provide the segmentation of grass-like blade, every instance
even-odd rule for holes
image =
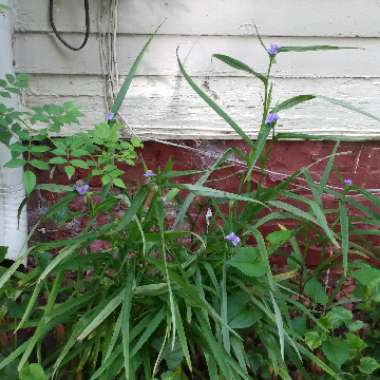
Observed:
[[[342,253],[343,267],[344,271],[344,275],[347,276],[348,268],[348,262],[349,240],[349,221],[348,216],[347,209],[343,200],[342,199],[339,203],[339,214],[341,231]]]
[[[314,95],[300,95],[293,97],[286,100],[275,106],[272,110],[272,112],[279,112],[296,106],[299,104],[315,99],[317,97]]]
[[[331,155],[329,159],[328,160],[320,181],[320,190],[323,194],[327,185],[328,181],[329,178],[334,165],[335,157],[337,150],[340,144],[339,140],[335,145]]]
[[[90,334],[101,324],[108,318],[110,314],[114,312],[116,308],[118,308],[123,301],[124,297],[124,291],[120,291],[116,296],[114,296],[111,300],[104,302],[104,306],[101,311],[89,324],[79,335],[77,339],[79,341],[83,341]]]
[[[270,125],[263,124],[258,134],[257,140],[255,144],[255,146],[253,150],[253,157],[250,159],[246,177],[244,181],[249,181],[251,178],[252,172],[265,147],[268,137],[272,129]]]
[[[196,183],[197,185],[202,186],[206,182],[209,177],[228,157],[232,153],[232,149],[227,149],[212,165],[198,180]],[[177,214],[175,221],[173,225],[173,230],[182,222],[185,217],[187,212],[193,201],[195,197],[194,193],[190,193],[186,198]]]
[[[323,229],[327,236],[334,245],[338,248],[340,248],[340,246],[335,237],[333,232],[328,225],[324,212],[316,202],[310,202],[311,208],[318,222],[318,225]]]
[[[161,26],[161,24],[149,38],[142,49],[139,53],[132,65],[127,75],[127,76],[122,85],[111,108],[112,115],[116,115],[119,111],[126,96],[140,64],[147,49]]]
[[[279,53],[284,52],[308,52],[317,51],[336,50],[344,50],[361,49],[358,47],[346,47],[330,45],[310,45],[308,46],[281,46],[278,50]]]
[[[123,348],[124,364],[126,379],[131,379],[130,346],[130,318],[132,303],[133,289],[134,273],[134,269],[132,265],[128,272],[128,275],[124,292],[124,297],[121,315],[122,317],[121,324],[122,340]]]
[[[246,196],[219,190],[198,185],[185,184],[183,185],[179,185],[179,187],[189,190],[197,195],[206,197],[224,199],[227,201],[240,201],[259,204],[264,207],[268,207],[265,204],[253,198]]]
[[[324,96],[320,95],[315,96],[320,99],[330,103],[344,108],[363,115],[377,121],[380,121],[380,117],[375,115],[360,108],[351,104],[348,102],[342,100]]]
[[[257,72],[250,67],[246,64],[242,62],[241,61],[226,55],[220,54],[215,54],[212,56],[219,60],[233,68],[234,68],[238,70],[244,71],[256,77],[260,80],[265,84],[267,81],[266,77],[262,74]]]
[[[179,57],[178,49],[177,51],[177,61],[181,72],[185,79],[192,88],[211,108],[231,126],[247,144],[247,145],[253,149],[256,147],[250,138],[232,118],[213,100],[195,83],[186,71]]]

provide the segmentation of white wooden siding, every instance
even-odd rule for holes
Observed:
[[[380,116],[380,30],[378,22],[380,18],[380,0],[139,0],[120,0],[119,22],[118,65],[121,74],[125,74],[134,58],[146,40],[147,36],[163,19],[167,20],[154,40],[142,64],[122,111],[132,129],[143,137],[186,138],[235,138],[234,132],[198,98],[179,75],[175,54],[177,46],[189,72],[201,86],[206,80],[210,93],[217,99],[251,136],[256,137],[260,108],[260,86],[256,81],[211,59],[213,53],[227,54],[243,60],[259,71],[264,69],[266,57],[253,34],[253,23],[258,25],[267,42],[276,42],[283,45],[331,44],[345,46],[356,46],[363,49],[313,53],[281,54],[274,69],[276,79],[275,99],[279,100],[301,93],[313,93],[336,97],[353,103]],[[96,30],[97,9],[101,0],[91,0],[93,33],[85,50],[74,53],[57,44],[50,31],[47,20],[48,0],[17,0],[17,20],[15,50],[17,70],[31,74],[31,88],[26,97],[27,105],[74,100],[80,105],[84,115],[80,128],[87,128],[104,118],[104,93]],[[282,116],[277,130],[320,134],[343,134],[354,137],[380,138],[380,123],[321,102],[311,102],[286,112]],[[57,8],[56,19],[59,29],[65,31],[65,38],[74,42],[82,39],[83,21],[82,0],[56,0]]]

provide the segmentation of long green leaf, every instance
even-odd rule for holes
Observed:
[[[113,104],[111,108],[112,115],[116,115],[119,111],[126,96],[132,82],[135,76],[137,70],[142,60],[145,53],[153,39],[156,34],[161,26],[161,24],[150,37],[142,49],[133,63],[122,86],[119,91]]]
[[[231,126],[247,144],[250,148],[254,149],[254,144],[250,138],[232,118],[213,100],[196,84],[188,74],[185,69],[180,59],[178,53],[177,49],[177,61],[181,72],[184,77],[188,83],[193,89],[211,108]]]
[[[196,195],[213,198],[224,199],[228,201],[240,201],[252,203],[256,203],[262,205],[263,207],[267,207],[265,204],[253,198],[243,195],[236,194],[219,190],[198,185],[185,184],[183,185],[179,185],[179,187],[186,189],[196,194]]]
[[[176,303],[176,321],[177,329],[180,345],[190,371],[192,371],[192,367],[190,354],[185,330],[181,315],[179,311],[179,307]]]
[[[255,76],[265,84],[267,81],[266,77],[262,74],[257,72],[250,67],[246,64],[236,59],[226,55],[220,54],[214,54],[213,57],[234,68],[238,70],[244,71]]]
[[[339,206],[340,224],[341,230],[342,252],[342,257],[343,261],[344,275],[347,276],[348,268],[348,262],[349,240],[349,222],[347,210],[346,206],[343,200],[342,200],[340,201],[339,202]]]
[[[271,125],[263,124],[260,129],[259,133],[258,134],[257,140],[253,149],[253,156],[250,160],[245,181],[250,181],[252,173],[253,170],[264,149],[269,135],[272,129]]]
[[[338,248],[340,248],[339,244],[335,238],[334,234],[328,225],[326,218],[324,213],[320,207],[316,202],[311,202],[311,208],[314,214],[315,215],[319,225],[325,232],[327,236],[334,245]]]
[[[143,205],[149,192],[149,188],[145,186],[142,186],[131,203],[130,206],[124,216],[121,218],[116,227],[116,232],[122,231],[135,217],[138,212]]]
[[[304,219],[311,222],[315,224],[318,224],[316,219],[312,216],[304,211],[294,206],[289,204],[282,201],[271,201],[267,202],[272,206],[286,211],[296,218]]]
[[[131,351],[131,357],[132,357],[137,354],[137,353],[143,346],[157,329],[160,325],[165,317],[166,313],[164,308],[162,308],[156,315],[148,324],[145,329],[143,333],[133,347]]]
[[[197,185],[202,186],[207,180],[212,173],[225,161],[232,152],[232,149],[227,149],[211,166],[198,180],[196,183]],[[177,214],[175,221],[172,228],[173,229],[177,228],[180,223],[182,222],[185,217],[187,212],[193,201],[195,197],[194,193],[190,193],[186,198]]]
[[[300,104],[311,100],[316,98],[316,96],[314,95],[299,95],[294,97],[293,97],[286,100],[275,106],[272,110],[272,112],[279,112],[296,106]]]
[[[130,358],[130,316],[132,304],[133,290],[134,273],[134,269],[135,268],[131,267],[128,272],[127,282],[124,292],[124,297],[121,315],[122,315],[121,327],[123,348],[124,364],[126,379],[129,380],[131,376],[131,372],[130,371],[131,367]]]
[[[334,165],[335,157],[337,150],[340,144],[339,140],[335,145],[331,155],[330,156],[327,163],[322,176],[320,183],[320,190],[323,194],[327,185],[328,181],[329,178]]]
[[[360,108],[349,103],[345,101],[320,95],[315,96],[320,99],[330,103],[344,108],[363,115],[377,121],[380,121],[380,117],[373,114],[369,112],[365,111]]]
[[[357,47],[346,47],[330,45],[310,45],[308,46],[281,46],[278,50],[279,53],[284,52],[303,52],[318,51],[325,50],[323,51],[330,50],[345,50],[360,49]]]
[[[58,254],[48,265],[44,270],[40,276],[38,280],[38,284],[39,283],[45,280],[50,273],[60,264],[71,255],[78,250],[79,246],[78,244],[75,244],[66,248],[65,248],[60,252]]]
[[[90,334],[101,324],[108,318],[123,301],[124,297],[124,291],[120,291],[116,296],[114,296],[111,300],[104,302],[104,306],[101,311],[89,324],[79,335],[77,339],[79,341],[83,341]]]

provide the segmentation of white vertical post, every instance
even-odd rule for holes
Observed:
[[[22,168],[12,169],[3,168],[3,166],[10,158],[10,153],[8,149],[4,144],[0,142],[0,246],[8,246],[7,259],[15,260],[21,252],[22,248],[25,243],[27,234],[27,222],[26,213],[25,209],[21,215],[19,223],[17,216],[18,208],[25,196],[25,192],[22,183]],[[12,34],[11,9],[0,13],[0,78],[4,77],[6,73],[14,73],[13,62]],[[18,99],[14,97],[5,102],[7,106],[16,108],[18,105]],[[10,7],[12,5],[10,0],[1,0],[0,3]],[[1,102],[4,102],[5,98],[1,98]]]

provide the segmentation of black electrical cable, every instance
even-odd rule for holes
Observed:
[[[84,0],[85,17],[86,27],[85,35],[84,39],[82,43],[79,47],[71,46],[68,42],[64,40],[59,31],[57,30],[54,19],[54,0],[50,0],[49,9],[49,21],[55,35],[62,44],[71,50],[76,51],[83,49],[86,45],[88,41],[90,34],[90,15],[89,0]]]

